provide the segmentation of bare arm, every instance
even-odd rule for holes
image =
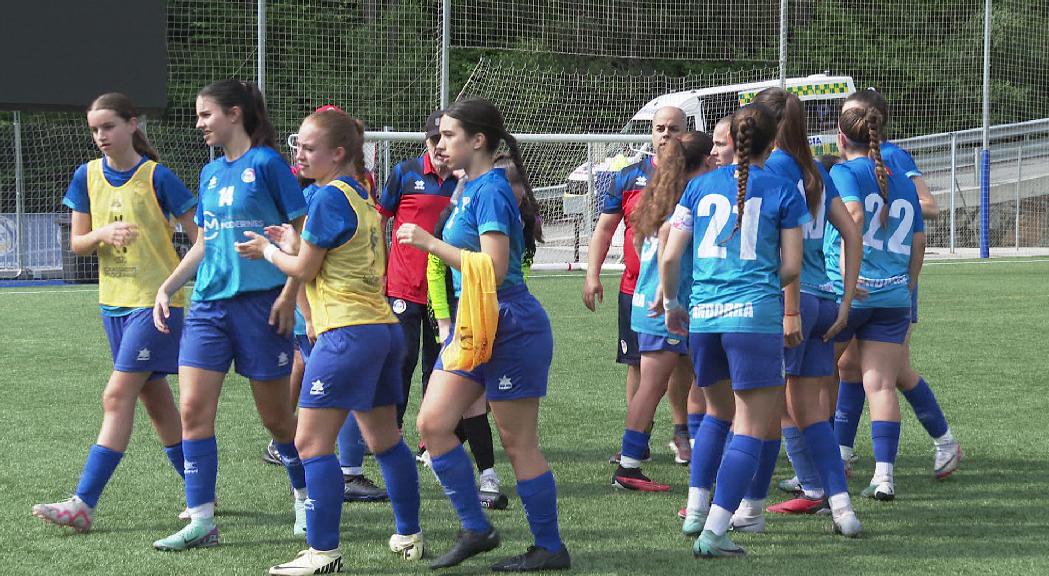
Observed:
[[[461,271],[461,262],[460,249],[434,237],[431,233],[414,224],[403,224],[396,232],[396,240],[402,244],[408,244],[434,255],[450,267]],[[489,256],[492,260],[497,286],[502,283],[508,271],[509,259],[509,237],[501,232],[490,231],[480,235],[480,243],[481,251]]]
[[[669,332],[680,335],[686,335],[688,330],[687,301],[682,305],[678,291],[680,280],[680,261],[692,240],[692,231],[672,227],[669,231],[662,253],[659,258],[660,288],[663,293],[666,325]]]
[[[844,290],[841,307],[850,307],[855,296],[858,276],[863,254],[862,237],[861,232],[845,204],[840,199],[836,198],[831,202],[831,209],[828,214],[828,219],[841,235],[844,245],[842,262],[844,262],[843,278]],[[849,203],[858,207],[859,203]]]
[[[600,280],[601,269],[616,229],[623,218],[623,214],[615,213],[602,213],[598,220],[588,246],[588,257],[587,268],[583,290],[583,300],[586,307],[592,311],[596,311],[596,304],[603,302],[603,287]]]
[[[915,186],[923,216],[926,220],[938,218],[940,211],[938,204],[935,198],[932,194],[927,184],[922,176],[915,176],[910,179]]]
[[[138,229],[136,225],[118,221],[102,227],[96,230],[92,229],[91,214],[73,211],[71,219],[70,250],[81,256],[93,253],[101,243],[119,247],[128,245],[136,239],[138,234]]]
[[[927,242],[925,232],[915,232],[912,238],[911,255],[909,265],[909,290],[913,290],[916,284],[923,265],[926,246]]]
[[[800,227],[781,229],[781,263],[779,272],[781,281],[781,286],[785,287],[795,282],[799,278],[800,274],[803,248],[802,237],[802,231]]]

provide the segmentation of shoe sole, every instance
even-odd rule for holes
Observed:
[[[642,483],[632,486],[617,478],[613,478],[612,482],[612,486],[620,490],[634,492],[668,492],[672,488],[668,485],[661,485],[653,483]]]
[[[873,499],[884,502],[892,501],[896,498],[894,494],[879,493],[877,492],[873,495]]]
[[[481,506],[486,509],[501,510],[508,508],[509,501],[507,497],[502,494],[494,495],[486,497],[482,491],[480,499]]]
[[[764,522],[758,522],[741,525],[730,524],[730,529],[735,532],[744,533],[763,533],[766,527]]]
[[[843,537],[852,539],[859,538],[862,533],[862,531],[851,534],[845,534],[839,527],[836,523],[833,523],[833,534],[839,535]]]
[[[934,472],[935,478],[938,480],[942,480],[951,476],[959,468],[960,464],[964,457],[964,454],[959,447],[957,457],[948,462],[946,469]]]
[[[497,548],[501,545],[501,540],[498,535],[494,538],[490,539],[485,542],[485,546],[477,549],[467,556],[452,564],[441,564],[431,563],[429,567],[432,570],[438,570],[457,566],[470,558],[493,550]]]
[[[389,500],[388,495],[380,496],[348,497],[344,495],[343,500],[345,502],[384,502]]]
[[[32,511],[32,515],[40,519],[46,523],[61,527],[69,527],[77,533],[85,533],[90,531],[92,523],[88,523],[87,526],[78,526],[74,524],[69,524],[58,522],[45,514],[34,510]]]
[[[206,539],[201,542],[184,548],[180,548],[161,546],[154,544],[153,547],[156,550],[166,552],[179,552],[197,548],[206,548],[217,547],[219,544],[217,537],[213,539]]]

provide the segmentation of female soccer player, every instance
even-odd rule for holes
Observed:
[[[766,108],[752,104],[738,111],[732,120],[731,135],[736,148],[736,163],[695,179],[688,185],[673,215],[667,244],[659,264],[667,330],[672,334],[687,335],[698,385],[704,388],[708,411],[695,438],[687,513],[682,532],[698,537],[692,551],[699,557],[741,556],[744,552],[727,537],[730,520],[756,470],[761,449],[782,394],[783,330],[782,288],[793,283],[801,270],[802,236],[800,226],[811,220],[793,184],[770,174],[763,167],[776,137],[776,120]],[[680,261],[689,245],[694,259],[691,292],[687,311],[679,299]],[[730,423],[735,432],[719,470],[720,452]],[[712,507],[706,502],[717,469],[717,486]]]
[[[881,500],[892,500],[895,496],[893,470],[899,442],[900,424],[899,404],[896,395],[896,383],[905,361],[905,342],[910,323],[910,295],[922,266],[925,246],[924,222],[914,185],[905,175],[887,170],[881,156],[881,139],[884,116],[876,109],[853,108],[843,112],[839,120],[838,146],[847,162],[832,167],[831,176],[853,218],[863,229],[864,254],[858,285],[869,293],[866,299],[854,301],[847,328],[838,337],[842,342],[856,337],[864,390],[871,403],[872,438],[876,464],[873,480],[861,495]]]
[[[499,535],[482,512],[470,462],[454,431],[466,409],[485,393],[500,431],[501,440],[515,472],[517,486],[535,542],[526,553],[494,564],[493,571],[523,571],[570,568],[570,557],[559,535],[555,479],[538,445],[538,400],[546,394],[548,374],[553,352],[553,340],[549,320],[524,283],[521,262],[525,244],[523,220],[535,220],[536,214],[530,210],[520,211],[504,171],[493,167],[494,155],[501,141],[507,144],[521,178],[527,181],[516,140],[506,130],[501,112],[489,101],[472,97],[450,105],[441,121],[441,139],[437,148],[453,168],[466,170],[468,181],[440,241],[421,228],[408,223],[397,230],[397,240],[436,255],[452,268],[456,295],[462,293],[461,250],[484,253],[491,261],[498,290],[499,322],[490,359],[473,370],[445,371],[443,353],[435,369],[417,419],[418,429],[432,457],[432,466],[463,525],[454,547],[431,564],[431,568],[449,567],[500,545]]]
[[[311,506],[307,507],[307,540],[310,546],[290,562],[272,567],[269,574],[290,576],[341,571],[342,557],[338,547],[343,485],[339,462],[334,453],[336,439],[350,411],[375,455],[390,492],[397,528],[390,540],[390,549],[414,560],[424,555],[424,541],[419,525],[419,494],[418,477],[412,452],[403,441],[396,420],[396,407],[403,394],[400,371],[405,340],[384,294],[383,279],[385,260],[379,213],[365,184],[362,123],[339,110],[327,110],[307,116],[299,130],[298,163],[303,174],[315,179],[317,184],[300,242],[292,226],[267,228],[267,234],[277,245],[252,232],[251,240],[236,247],[243,257],[267,259],[285,274],[305,282],[317,340],[306,366],[296,441],[304,465]]]
[[[963,456],[960,445],[951,432],[946,419],[933,392],[924,379],[911,367],[909,342],[910,332],[918,320],[918,288],[916,280],[911,296],[911,325],[906,343],[906,363],[901,371],[897,386],[934,442],[934,476],[939,479],[947,478],[957,469]],[[838,420],[835,424],[835,431],[838,435],[842,456],[850,465],[854,457],[852,448],[860,417],[863,410],[864,396],[859,381],[859,360],[854,345],[850,345],[839,360],[841,376],[840,397],[837,407]],[[890,171],[905,175],[915,185],[924,219],[936,219],[939,214],[939,209],[911,155],[885,138],[885,128],[883,124],[881,153],[884,161]],[[843,111],[855,108],[876,109],[888,123],[888,104],[877,90],[869,89],[854,93],[844,102]]]
[[[199,91],[196,102],[197,126],[203,132],[205,143],[223,148],[224,156],[209,163],[201,171],[196,222],[204,230],[183,260],[158,290],[153,318],[158,329],[167,333],[171,295],[196,273],[196,282],[179,357],[179,376],[187,498],[191,521],[184,529],[153,543],[156,549],[176,551],[218,544],[218,530],[214,521],[215,486],[218,466],[215,421],[219,395],[227,371],[234,359],[236,372],[249,379],[259,415],[272,436],[285,463],[295,495],[295,534],[305,531],[305,476],[294,445],[295,419],[289,393],[295,303],[299,282],[288,279],[272,263],[243,260],[235,252],[235,243],[245,239],[244,232],[261,232],[267,226],[290,222],[300,228],[305,210],[303,195],[287,163],[275,149],[275,132],[269,121],[264,100],[256,85],[232,79],[218,81]]]
[[[171,298],[170,332],[161,333],[153,326],[151,310],[159,286],[179,262],[172,243],[171,217],[176,217],[191,240],[195,240],[198,232],[190,211],[197,201],[173,172],[157,163],[158,155],[138,127],[138,111],[125,94],[107,92],[94,100],[87,111],[88,126],[103,157],[77,167],[63,203],[72,210],[71,251],[81,255],[97,252],[99,263],[99,296],[102,320],[110,345],[114,368],[102,396],[103,422],[95,445],[90,450],[74,496],[62,502],[33,505],[32,513],[43,520],[84,532],[90,529],[98,499],[123,456],[131,437],[136,398],[142,401],[174,468],[182,475],[181,421],[165,376],[177,372],[177,359],[183,320],[184,294],[178,293]]]
[[[652,481],[641,472],[640,465],[649,444],[649,435],[646,430],[671,380],[688,390],[694,378],[688,356],[687,340],[667,332],[662,313],[662,294],[659,288],[658,253],[666,241],[670,226],[667,222],[689,181],[713,169],[716,161],[710,154],[713,144],[711,137],[703,132],[688,132],[680,137],[669,139],[662,148],[659,165],[631,216],[635,241],[639,243],[640,270],[632,304],[631,327],[638,335],[641,363],[640,387],[629,405],[622,441],[620,462],[612,478],[613,486],[627,490],[650,491],[668,491],[671,486]],[[680,293],[687,293],[692,282],[692,258],[681,258]]]
[[[804,107],[799,98],[780,88],[771,88],[758,93],[753,102],[766,106],[778,119],[776,146],[766,163],[767,170],[794,183],[806,202],[812,221],[803,227],[803,262],[800,282],[800,301],[793,301],[792,290],[785,291],[785,323],[787,332],[801,332],[801,344],[785,349],[786,411],[782,418],[782,431],[787,440],[787,452],[807,491],[803,497],[771,507],[772,512],[816,512],[828,495],[834,518],[841,518],[851,505],[844,473],[829,420],[831,414],[821,409],[820,399],[823,388],[837,388],[833,337],[846,325],[854,296],[862,253],[861,234],[841,201],[828,173],[813,158],[807,140]],[[765,522],[764,506],[780,446],[777,436],[763,447],[759,469],[733,520],[734,529],[740,531],[763,531]],[[828,281],[823,248],[825,229],[829,226],[838,230],[845,241],[846,267],[841,305],[835,303],[836,296]],[[858,531],[860,526],[836,525],[840,529]]]

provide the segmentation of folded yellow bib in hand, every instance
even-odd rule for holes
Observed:
[[[481,252],[474,252],[463,250],[460,252],[461,266],[461,290],[454,331],[451,341],[442,354],[442,362],[445,370],[471,370],[488,361],[491,357],[494,345],[494,339],[498,328],[499,312],[494,267],[490,256]]]

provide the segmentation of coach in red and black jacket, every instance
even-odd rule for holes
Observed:
[[[427,310],[427,283],[426,276],[427,254],[408,245],[394,242],[390,247],[387,266],[386,293],[392,308],[400,322],[405,339],[405,353],[402,371],[405,401],[397,407],[398,426],[402,427],[404,413],[408,400],[412,376],[419,359],[420,337],[422,350],[422,384],[424,391],[435,363],[439,349],[436,330]],[[435,153],[435,147],[440,137],[439,124],[442,114],[438,111],[431,114],[425,123],[426,151],[419,157],[401,162],[392,170],[379,201],[379,210],[384,219],[384,226],[389,217],[394,219],[394,230],[406,223],[413,223],[428,231],[433,231],[441,212],[449,203],[457,182],[451,171]]]

